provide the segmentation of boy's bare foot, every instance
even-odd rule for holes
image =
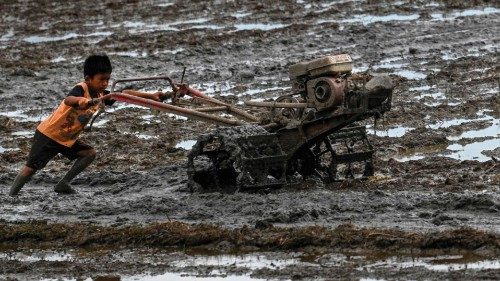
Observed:
[[[58,183],[57,183],[54,189],[54,191],[60,194],[76,194],[77,192],[76,190],[71,187],[68,183],[64,182],[60,182]]]

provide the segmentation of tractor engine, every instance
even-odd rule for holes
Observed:
[[[351,74],[353,63],[351,57],[347,54],[341,54],[339,55],[331,55],[308,61],[300,62],[289,67],[289,72],[293,93],[302,97],[306,102],[308,108],[312,108],[319,112],[336,110],[340,107],[351,109],[369,110],[379,107],[380,105],[387,104],[389,108],[384,108],[385,111],[390,109],[390,99],[392,95],[392,91],[394,87],[391,80],[388,76],[384,75],[374,77],[368,76],[354,78]]]
[[[295,94],[300,94],[307,102],[308,108],[314,108],[319,111],[338,106],[343,102],[345,93],[348,87],[350,82],[348,78],[351,73],[353,64],[351,57],[347,54],[327,56],[309,61],[301,62],[290,66],[289,71],[290,80],[292,81],[292,89]]]

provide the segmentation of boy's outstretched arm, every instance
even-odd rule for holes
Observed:
[[[86,109],[98,103],[99,103],[100,99],[99,98],[89,99],[83,97],[69,96],[68,96],[64,99],[64,103],[68,106],[69,106],[81,109]]]

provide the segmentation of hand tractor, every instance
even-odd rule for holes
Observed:
[[[300,62],[289,67],[289,75],[292,85],[290,93],[279,97],[272,101],[245,101],[243,108],[206,95],[182,82],[184,77],[183,71],[181,83],[176,83],[167,76],[120,79],[113,82],[111,93],[105,97],[219,125],[211,132],[200,136],[188,155],[187,164],[188,184],[191,191],[222,191],[227,192],[268,190],[315,176],[325,182],[354,178],[366,178],[375,174],[372,161],[374,150],[367,137],[366,127],[357,123],[370,117],[379,118],[391,108],[393,83],[387,75],[352,74],[353,62],[348,54],[322,56],[313,60]],[[170,98],[170,103],[154,101],[117,92],[113,92],[117,83],[147,80],[166,80],[172,90],[165,98]],[[260,114],[251,114],[249,108],[259,109]]]

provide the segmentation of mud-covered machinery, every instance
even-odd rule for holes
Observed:
[[[297,63],[290,67],[289,74],[292,85],[291,93],[268,102],[245,101],[246,107],[261,108],[258,115],[208,96],[182,83],[177,84],[167,77],[155,77],[117,80],[114,84],[126,81],[164,79],[169,82],[173,90],[171,104],[147,100],[118,93],[112,94],[108,97],[226,126],[218,127],[210,133],[200,136],[188,155],[187,170],[191,190],[196,191],[222,190],[226,191],[267,189],[289,183],[297,182],[308,177],[317,177],[326,182],[347,178],[365,178],[374,174],[372,159],[373,148],[367,138],[365,126],[357,125],[357,122],[372,117],[378,118],[391,107],[393,84],[388,76],[355,75],[351,73],[353,62],[349,55],[343,54],[322,57],[314,60]],[[210,105],[207,107],[199,107],[200,103]],[[228,113],[237,118],[225,117]],[[188,103],[184,97],[192,97]]]

